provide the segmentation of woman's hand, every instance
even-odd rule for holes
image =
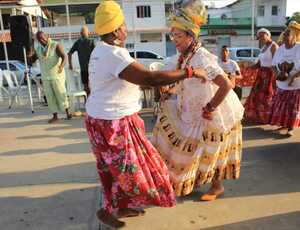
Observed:
[[[207,70],[205,70],[202,68],[197,68],[193,69],[193,76],[196,78],[200,79],[202,83],[205,83],[208,79],[207,75],[208,75],[206,71]]]
[[[288,85],[288,86],[292,86],[293,83],[296,78],[300,76],[300,72],[299,72],[295,74],[290,78]]]
[[[58,74],[62,73],[64,68],[64,66],[59,66],[58,70]]]
[[[202,112],[202,116],[204,119],[211,120],[213,119],[213,112],[211,112],[206,108],[208,107],[204,107]]]

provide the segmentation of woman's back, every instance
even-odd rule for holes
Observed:
[[[109,45],[103,42],[99,42],[91,54],[89,65],[89,83],[91,92],[86,105],[88,115],[94,118],[109,120],[119,119],[125,116],[134,114],[141,109],[140,100],[141,92],[138,86],[127,81],[119,78],[119,74],[130,64],[135,61],[129,54],[127,50],[123,48]]]

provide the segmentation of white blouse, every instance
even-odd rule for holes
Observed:
[[[294,63],[294,67],[290,73],[289,78],[285,81],[277,81],[277,87],[281,89],[288,90],[293,90],[300,89],[300,77],[296,78],[291,86],[288,85],[291,76],[292,76],[299,71],[300,71],[300,43],[296,43],[296,45],[290,49],[286,49],[285,44],[281,45],[276,52],[273,59],[273,63],[272,64],[277,67],[277,65],[283,63],[283,62]]]

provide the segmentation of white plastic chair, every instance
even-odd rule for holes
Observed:
[[[18,81],[17,80],[16,74],[14,72],[7,70],[5,70],[1,72],[3,72],[3,76],[6,81],[8,85],[9,99],[9,101],[10,103],[13,98],[13,97],[16,93],[18,89],[19,85]],[[15,100],[15,102],[19,102],[19,98],[18,95],[16,95]]]
[[[76,101],[79,109],[80,101],[80,97],[84,97],[84,101],[88,100],[87,99],[87,94],[83,89],[80,78],[80,74],[79,71],[73,70],[67,70],[66,79],[67,88],[67,92],[69,97],[71,110],[74,111],[75,107],[75,99],[77,99]]]
[[[3,95],[2,92],[6,93],[10,101],[10,95],[9,91],[5,88],[3,82],[4,84],[3,79],[4,81],[3,76],[3,72],[1,68],[0,71],[0,101],[4,101]]]

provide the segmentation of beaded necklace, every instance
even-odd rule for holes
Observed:
[[[187,68],[185,67],[189,66],[191,60],[194,55],[199,49],[201,47],[201,43],[197,42],[194,42],[190,47],[188,53],[187,51],[187,55],[181,54],[179,58],[178,57],[177,70]],[[182,116],[181,117],[183,110],[183,99],[184,85],[182,80],[181,82],[177,82],[177,84],[180,84],[180,106],[177,110],[178,117],[181,118]]]

